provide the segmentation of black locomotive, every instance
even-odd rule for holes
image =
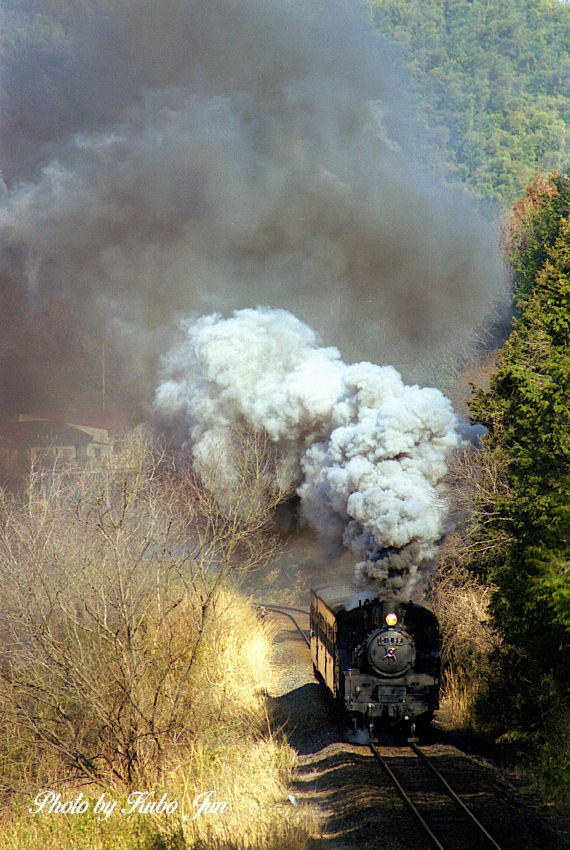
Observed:
[[[372,593],[354,592],[345,587],[334,586],[311,590],[311,652],[315,676],[327,686],[336,699],[341,713],[345,736],[351,742],[364,743],[388,728],[414,736],[429,724],[438,705],[439,691],[441,639],[437,619],[427,608],[413,603],[381,600]]]

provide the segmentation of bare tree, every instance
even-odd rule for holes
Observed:
[[[500,636],[490,620],[490,604],[495,587],[472,570],[472,565],[491,564],[506,551],[513,539],[502,523],[504,507],[512,497],[499,453],[484,446],[480,449],[470,446],[457,452],[448,468],[446,479],[454,512],[455,530],[448,535],[442,547],[436,571],[430,581],[430,598],[441,627],[443,640],[442,653],[444,664],[444,693],[447,698],[447,707],[457,723],[473,723],[476,704],[481,688],[491,673],[496,659],[503,656],[504,649]]]
[[[0,656],[0,720],[6,759],[10,758],[9,730],[16,730],[21,740],[92,781],[106,785],[110,778],[125,784],[158,776],[172,747],[191,740],[199,723],[196,704],[197,661],[207,646],[208,630],[215,619],[215,603],[225,578],[232,569],[246,570],[265,562],[274,551],[278,541],[272,525],[272,510],[287,494],[275,483],[275,462],[263,437],[240,433],[232,488],[217,497],[186,461],[169,458],[140,436],[131,438],[101,472],[33,469],[25,501],[18,503],[4,494],[0,504],[0,627],[3,635]],[[15,764],[7,774],[18,775]]]
[[[451,563],[464,567],[477,558],[481,562],[488,562],[507,549],[515,537],[505,529],[504,505],[512,499],[512,493],[508,485],[504,468],[499,452],[490,450],[484,445],[481,449],[469,446],[458,451],[448,466],[445,482],[449,489],[457,529],[448,536],[442,551],[441,561],[443,565]]]

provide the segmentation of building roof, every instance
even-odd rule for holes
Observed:
[[[87,444],[93,441],[93,436],[82,429],[70,424],[39,419],[27,419],[23,421],[0,420],[0,439],[4,444],[8,443],[17,448],[30,448],[60,446],[77,446]]]

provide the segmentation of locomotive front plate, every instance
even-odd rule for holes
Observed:
[[[409,670],[415,661],[415,647],[412,638],[404,632],[394,628],[389,628],[382,630],[377,630],[368,638],[367,650],[369,661],[373,668],[384,675],[391,676],[400,676]]]

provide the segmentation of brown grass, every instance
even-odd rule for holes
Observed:
[[[23,846],[48,850],[66,848],[98,850],[117,848],[221,848],[267,848],[275,850],[291,850],[307,846],[316,829],[316,818],[309,808],[291,806],[287,791],[295,766],[295,753],[270,727],[265,708],[265,690],[270,687],[274,673],[270,664],[271,626],[258,618],[254,609],[235,593],[223,591],[216,606],[216,618],[204,646],[194,683],[202,697],[194,706],[199,729],[193,740],[173,751],[162,784],[154,789],[154,800],[164,794],[177,805],[175,814],[142,815],[138,810],[129,815],[119,813],[122,807],[128,809],[128,793],[111,786],[105,790],[106,799],[118,801],[114,812],[107,821],[99,821],[93,811],[102,788],[62,782],[55,769],[44,771],[41,783],[30,781],[30,795],[17,795],[5,808],[0,826],[6,850],[20,850]],[[80,790],[90,801],[90,808],[84,815],[32,813],[34,793],[53,787],[61,792],[63,800],[75,800]],[[228,804],[220,814],[204,812],[193,820],[196,796],[212,790],[211,800]]]
[[[0,664],[0,775],[5,801],[0,826],[4,848],[145,848],[232,847],[303,848],[311,833],[311,812],[291,806],[286,792],[294,767],[294,753],[269,725],[264,698],[273,676],[269,659],[271,632],[245,600],[226,586],[232,569],[259,563],[272,551],[273,539],[262,482],[250,507],[239,491],[237,506],[219,503],[192,474],[159,464],[150,446],[130,441],[104,474],[89,475],[78,470],[43,470],[32,479],[25,502],[2,497],[0,531],[3,596],[0,600],[0,625],[5,639]],[[81,792],[91,802],[84,814],[33,812],[35,795],[52,789],[71,801]],[[172,814],[120,813],[131,793],[146,790],[177,803]],[[212,790],[212,799],[227,803],[222,813],[205,812],[194,820],[196,795]],[[101,793],[118,803],[109,820],[99,821],[92,810]],[[254,445],[249,456],[247,475],[265,474]]]
[[[446,562],[433,577],[430,590],[434,611],[439,620],[443,638],[442,655],[443,666],[442,693],[442,707],[452,728],[460,728],[477,725],[476,710],[476,701],[481,688],[490,671],[491,659],[501,649],[502,641],[490,621],[488,610],[493,588],[477,581],[475,577],[453,562]]]

